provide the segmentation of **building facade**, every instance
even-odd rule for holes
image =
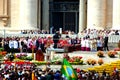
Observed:
[[[0,29],[20,30],[30,29],[34,30],[33,29],[49,30],[53,26],[55,30],[59,30],[59,28],[62,28],[62,30],[69,30],[73,31],[77,33],[85,29],[120,29],[120,0],[0,0]]]

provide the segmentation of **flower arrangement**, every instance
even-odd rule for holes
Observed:
[[[46,65],[48,63],[44,61],[31,61],[31,63],[38,65]]]
[[[83,61],[81,56],[75,56],[71,57],[68,61],[72,64],[76,64],[74,65],[79,64],[83,64]]]
[[[100,65],[104,63],[103,61],[104,60],[100,58],[99,60],[98,58],[98,64]]]
[[[17,54],[16,57],[16,58],[24,60],[26,59],[27,55],[26,53],[19,53],[21,54]]]
[[[38,65],[45,65],[49,63],[49,65],[58,65],[62,64],[62,59],[64,59],[58,56],[57,56],[55,57],[49,62],[42,61],[38,61],[32,60],[31,62]],[[69,57],[69,60],[68,60],[70,64],[75,65],[79,65],[83,64],[83,61],[81,56],[76,56],[72,57]]]
[[[98,51],[97,54],[97,56],[102,57],[104,57],[104,52],[102,51]]]
[[[69,57],[68,53],[64,53],[63,56],[64,59],[65,57],[68,61],[70,57]]]
[[[94,59],[89,59],[85,62],[87,62],[87,64],[92,65],[90,64],[94,65],[98,62]]]
[[[108,51],[108,53],[107,53],[109,57],[116,57],[114,56],[118,53],[115,51]]]
[[[29,56],[25,53],[19,53],[21,54],[17,54],[15,57],[22,60],[29,60],[29,61],[33,59],[33,57],[31,56]]]
[[[114,48],[114,51],[120,51],[120,48]]]
[[[61,64],[62,63],[62,59],[59,57],[54,57],[53,60],[52,59],[50,63],[53,64],[58,65],[56,64]]]
[[[4,56],[8,53],[7,52],[6,50],[5,52],[3,48],[0,48],[0,54]]]
[[[4,61],[13,61],[15,57],[14,54],[10,53],[11,54],[6,54],[4,57]]]

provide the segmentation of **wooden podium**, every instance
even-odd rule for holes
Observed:
[[[36,55],[36,60],[39,61],[44,61],[44,55],[42,51],[41,50],[37,50]]]

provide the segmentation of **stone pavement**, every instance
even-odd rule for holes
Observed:
[[[83,58],[81,59],[85,62],[83,63],[86,63],[86,60],[90,58],[91,60],[91,58],[97,60],[100,58],[97,56],[97,52],[88,51],[90,52],[86,51],[75,51],[67,54],[71,57],[74,56],[82,56]],[[115,58],[112,58],[108,57],[107,52],[108,51],[104,51],[104,56],[106,56],[102,58],[104,62],[105,63],[109,63],[113,61],[119,60],[120,58],[120,51],[119,54],[117,54]],[[73,65],[74,68],[86,69],[90,67],[94,67],[91,65],[86,65],[88,64],[84,65]],[[115,43],[109,43],[108,45],[110,50],[112,50],[117,47],[117,44]],[[60,69],[61,67],[61,65],[51,65],[50,67],[53,69]],[[63,57],[63,53],[57,53],[53,55],[56,57],[64,58]],[[43,68],[46,66],[44,65],[38,67]],[[97,64],[95,65],[93,66],[95,66],[99,65]]]
[[[76,52],[68,53],[68,54],[70,57],[75,56],[82,56],[83,58],[81,59],[85,62],[83,63],[86,63],[86,60],[90,58],[91,59],[93,59],[98,60],[99,58],[96,53],[98,52],[94,52],[80,51],[74,51]],[[119,54],[117,54],[115,58],[112,58],[108,57],[107,52],[104,52],[104,56],[106,56],[102,58],[104,62],[105,63],[109,63],[120,59],[120,51]],[[73,65],[74,68],[86,69],[90,67],[94,67],[91,65],[85,64],[87,65]],[[61,65],[51,65],[50,67],[53,69],[60,69],[61,67]],[[53,56],[62,58],[63,57],[63,53],[57,53]],[[43,68],[46,66],[44,65],[38,67]],[[95,66],[99,65],[97,64],[95,65],[93,66]]]

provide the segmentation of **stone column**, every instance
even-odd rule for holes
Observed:
[[[20,0],[10,0],[10,25],[9,25],[11,29],[18,28],[19,24],[18,26],[19,22],[19,17],[20,11],[19,10]]]
[[[42,0],[42,29],[45,30],[49,30],[49,0]]]
[[[38,23],[37,24],[39,29],[41,29],[41,0],[38,0],[38,4],[37,9],[38,10],[37,13],[38,17],[37,15],[37,21]]]
[[[113,0],[113,24],[112,29],[120,29],[120,0]]]
[[[0,28],[1,26],[0,30],[1,28],[2,30],[3,26],[7,26],[8,24],[8,16],[9,18],[8,13],[8,0],[0,0]]]
[[[19,23],[19,27],[23,27],[20,29],[36,29],[37,27],[37,0],[20,0],[20,8],[19,19],[20,17]]]
[[[79,0],[79,33],[86,28],[87,16],[87,9],[86,11],[87,8],[87,4],[86,6],[87,0]]]
[[[106,26],[106,0],[86,0],[88,1],[87,4],[88,2],[87,9],[87,29],[104,29]]]

